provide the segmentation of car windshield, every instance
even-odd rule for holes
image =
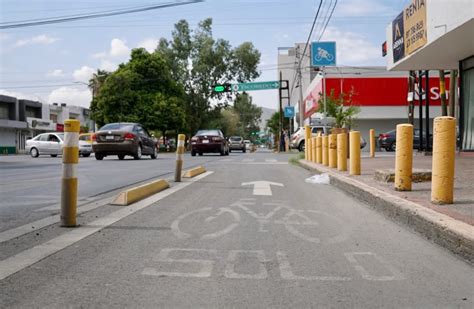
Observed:
[[[196,136],[208,136],[206,135],[215,136],[220,136],[219,131],[215,130],[199,130],[196,134]]]
[[[63,141],[64,141],[64,133],[56,133],[57,136]]]
[[[235,137],[230,137],[230,140],[233,141],[240,141],[243,139],[241,137],[237,137],[233,136]]]
[[[134,124],[120,123],[112,123],[102,126],[99,131],[115,130],[128,131],[133,131]]]

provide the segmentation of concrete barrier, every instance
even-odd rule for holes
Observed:
[[[154,194],[164,190],[170,187],[169,183],[166,180],[160,179],[155,181],[144,184],[127,190],[120,192],[114,200],[110,203],[111,205],[126,206],[150,196]]]
[[[194,177],[198,175],[206,172],[206,170],[203,166],[199,166],[195,168],[193,168],[184,172],[182,177],[185,178],[190,178]]]

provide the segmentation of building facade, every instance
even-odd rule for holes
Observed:
[[[474,41],[473,37],[474,31],[474,0],[458,0],[454,1],[438,0],[412,0],[397,17],[386,29],[387,63],[387,68],[392,71],[427,70],[457,70],[459,74],[458,86],[459,90],[459,113],[455,114],[458,120],[459,134],[459,148],[464,151],[474,151]]]

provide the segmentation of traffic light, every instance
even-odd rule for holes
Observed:
[[[214,93],[232,92],[232,89],[231,84],[225,83],[227,84],[219,84],[213,85],[212,89]]]

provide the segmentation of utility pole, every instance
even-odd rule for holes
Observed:
[[[279,145],[278,148],[280,152],[283,152],[285,150],[280,148],[282,148],[281,141],[283,129],[283,116],[282,97],[282,91],[281,87],[282,79],[282,73],[280,70],[279,75],[279,80],[280,84],[279,89],[279,125],[278,144]]]
[[[449,105],[448,111],[448,115],[452,117],[456,117],[455,114],[455,106],[457,95],[457,71],[455,70],[451,70],[450,73],[450,83],[449,88],[448,107]]]
[[[299,47],[298,45],[296,52],[297,59],[299,56],[299,59],[297,69],[297,74],[299,90],[299,126],[302,127],[304,126],[304,110],[303,93],[302,86],[303,88],[302,82],[301,65],[304,55],[299,55]]]

